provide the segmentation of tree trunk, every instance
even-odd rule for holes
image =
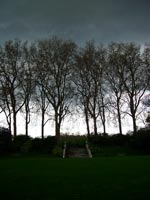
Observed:
[[[27,133],[25,133],[27,137],[28,135],[28,121],[26,121],[25,128],[25,132]]]
[[[122,136],[122,126],[121,117],[120,110],[119,101],[117,99],[117,105],[118,119],[119,128],[119,132]]]
[[[103,128],[103,134],[106,135],[106,120],[105,111],[104,98],[102,94],[102,92],[100,89],[101,93],[100,92],[101,96],[101,99],[102,103],[101,101],[102,105],[99,105],[99,109],[100,117],[102,122]],[[102,106],[102,110],[101,112],[101,108]]]
[[[11,131],[11,121],[8,125],[9,129],[10,133]]]
[[[28,112],[26,107],[26,111],[25,122],[25,135],[28,136]]]
[[[13,111],[13,127],[14,137],[18,136],[17,135],[17,118],[16,113],[17,112]]]
[[[60,136],[60,126],[59,117],[57,111],[55,111],[55,134],[56,138],[59,138]]]
[[[136,119],[135,114],[132,115],[133,125],[133,133],[136,134],[137,132]]]
[[[28,136],[28,126],[30,122],[30,112],[29,103],[29,99],[28,97],[25,103],[25,113],[26,111],[25,122],[26,123],[25,126],[26,136]]]
[[[59,138],[60,136],[60,124],[57,122],[55,122],[56,130],[56,137]]]
[[[97,132],[97,122],[96,117],[93,118],[94,126],[94,135],[95,135],[99,134]]]
[[[136,112],[134,108],[134,103],[133,96],[134,98],[133,94],[130,98],[130,107],[131,113],[133,124],[133,133],[136,134],[137,132],[136,119],[136,115],[135,117]]]
[[[42,109],[42,113],[41,126],[41,136],[43,140],[44,138],[44,127],[45,113],[45,109]]]
[[[102,121],[103,129],[103,134],[106,135],[106,128],[105,121]]]
[[[88,112],[86,108],[85,111],[85,118],[87,129],[87,135],[90,136],[90,132],[89,121]]]
[[[103,133],[105,136],[106,132],[106,125],[105,112],[104,104],[103,103],[102,114],[103,118],[102,122],[103,126]]]

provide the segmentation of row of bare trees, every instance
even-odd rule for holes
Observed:
[[[5,114],[9,129],[13,131],[15,137],[17,134],[17,114],[21,111],[25,113],[25,127],[26,135],[28,135],[28,128],[31,116],[31,111],[37,113],[41,113],[41,137],[44,138],[44,127],[49,120],[54,120],[55,124],[55,133],[58,138],[60,135],[62,122],[69,113],[76,107],[79,107],[85,117],[85,121],[87,128],[87,134],[90,135],[92,131],[96,135],[98,134],[97,127],[100,120],[103,128],[103,133],[106,134],[106,127],[107,113],[110,112],[114,114],[117,119],[120,134],[122,134],[122,116],[126,114],[130,116],[133,122],[133,132],[137,133],[137,121],[138,117],[142,111],[138,109],[140,105],[145,92],[149,90],[150,66],[150,48],[147,44],[142,48],[136,44],[132,43],[112,43],[106,46],[101,45],[97,46],[91,41],[87,42],[83,48],[79,48],[73,41],[64,40],[54,37],[52,38],[38,41],[33,43],[23,42],[17,40],[11,41],[6,41],[0,49],[0,111]],[[93,130],[90,130],[90,124],[91,120],[93,124]]]

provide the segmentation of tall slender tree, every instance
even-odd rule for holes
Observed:
[[[20,89],[22,92],[22,101],[24,102],[24,106],[22,107],[24,112],[25,112],[25,133],[27,137],[28,135],[28,129],[30,121],[31,109],[31,107],[33,103],[33,97],[32,99],[34,92],[35,94],[35,79],[36,79],[33,68],[32,61],[32,46],[29,46],[27,42],[25,42],[22,47],[22,53],[21,57],[23,65],[21,77],[18,77],[19,80],[20,78],[21,86],[20,84]]]
[[[122,71],[123,72],[119,71],[120,75],[120,77],[123,81],[124,87],[125,88],[126,100],[129,110],[128,108],[125,112],[130,116],[131,116],[133,124],[133,131],[135,135],[137,132],[137,126],[136,122],[138,117],[140,114],[140,112],[138,110],[140,103],[148,87],[147,81],[147,77],[145,69],[146,69],[144,64],[142,58],[140,50],[141,50],[140,47],[133,43],[129,43],[123,44],[123,46],[124,49],[122,53],[122,66],[124,70]]]
[[[45,75],[44,81],[40,83],[42,87],[47,99],[51,105],[53,109],[54,113],[55,129],[56,138],[57,136],[59,139],[62,121],[69,112],[69,111],[72,101],[74,93],[73,91],[74,89],[72,82],[72,76],[71,71],[73,64],[73,58],[76,47],[76,45],[71,41],[64,41],[55,37],[54,38],[47,40],[43,41],[39,41],[38,46],[38,55],[40,66],[40,71],[44,71]]]
[[[111,105],[113,109],[117,111],[117,116],[119,128],[119,133],[122,134],[122,126],[121,113],[122,115],[121,109],[121,105],[122,107],[121,101],[123,97],[124,89],[124,83],[122,77],[123,75],[124,77],[124,70],[123,63],[124,59],[122,54],[124,51],[124,44],[120,43],[111,43],[113,44],[109,45],[108,56],[108,64],[106,72],[106,79],[107,79],[110,90],[109,91],[112,98],[111,99]]]
[[[23,67],[23,63],[21,59],[21,55],[22,47],[21,42],[16,40],[17,41],[7,41],[4,46],[4,55],[3,62],[1,66],[1,79],[3,82],[4,83],[5,81],[5,89],[7,92],[7,101],[10,105],[13,121],[13,133],[15,137],[17,134],[17,114],[23,106],[25,102],[23,101],[22,100],[21,95],[22,97],[22,92],[20,89],[21,82],[19,78],[20,77],[21,77]]]
[[[86,44],[85,48],[81,49],[81,50],[76,57],[76,72],[77,70],[76,76],[79,76],[78,77],[75,82],[77,87],[78,93],[80,97],[80,101],[83,106],[84,113],[85,115],[85,119],[87,127],[87,131],[88,135],[90,134],[89,125],[89,116],[92,118],[94,127],[94,134],[96,135],[98,134],[97,129],[97,120],[99,116],[100,112],[99,105],[101,87],[102,87],[102,80],[104,61],[104,50],[101,46],[101,48],[96,48],[94,43],[90,41]]]

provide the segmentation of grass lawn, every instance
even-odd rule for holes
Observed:
[[[58,159],[45,157],[15,158],[0,158],[0,199],[3,200],[44,200],[67,199],[72,200],[76,199],[87,200],[105,200],[109,199],[113,200],[129,200],[127,199],[135,200],[150,199],[150,156],[131,156],[127,157],[105,157],[89,159]]]

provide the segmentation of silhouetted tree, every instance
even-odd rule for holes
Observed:
[[[32,54],[33,54],[32,50],[32,46],[30,47],[29,48],[27,41],[22,47],[22,52],[21,59],[22,57],[22,62],[24,62],[22,70],[21,79],[20,78],[21,85],[20,89],[22,92],[22,100],[24,103],[23,110],[24,108],[25,114],[25,133],[27,137],[28,135],[28,127],[30,122],[30,118],[31,112],[30,114],[31,108],[31,104],[33,104],[33,100],[32,97],[35,92],[35,78],[36,80],[35,74],[33,69],[32,60]]]
[[[21,93],[22,91],[18,88],[20,88],[21,82],[19,78],[21,75],[23,67],[23,63],[21,59],[21,49],[22,49],[20,41],[7,41],[4,46],[4,55],[3,62],[1,66],[1,81],[6,84],[5,85],[4,89],[7,96],[5,96],[7,100],[7,103],[10,105],[13,118],[13,132],[15,137],[17,134],[17,114],[23,106],[25,102],[23,101],[22,103]]]
[[[111,105],[113,109],[117,111],[117,115],[119,128],[119,133],[122,134],[122,130],[121,111],[121,101],[123,97],[124,87],[122,76],[124,76],[124,68],[123,64],[124,60],[124,55],[121,54],[124,53],[124,44],[120,43],[111,43],[113,44],[109,45],[108,54],[108,66],[106,72],[106,78],[108,82],[108,85],[110,89],[110,96],[112,97],[111,100]]]
[[[10,132],[11,132],[11,111],[10,100],[8,96],[7,82],[5,82],[3,76],[2,77],[3,72],[4,60],[4,50],[1,46],[0,51],[0,107],[1,109],[0,113],[2,113],[2,111],[5,115],[6,119]]]
[[[56,136],[59,137],[60,135],[60,130],[62,121],[69,112],[69,110],[73,97],[74,93],[73,90],[74,88],[72,82],[72,77],[71,70],[73,65],[74,59],[73,61],[73,56],[76,46],[73,42],[69,41],[64,41],[57,38],[53,38],[48,40],[39,41],[38,46],[38,55],[40,66],[39,64],[40,68],[39,70],[45,75],[44,80],[39,84],[41,85],[46,96],[54,111],[55,129]]]
[[[106,133],[106,123],[108,110],[114,110],[115,115],[117,112],[117,118],[120,134],[122,134],[122,113],[127,114],[131,116],[133,123],[133,129],[135,134],[137,131],[137,119],[142,111],[139,109],[141,101],[145,93],[150,87],[150,49],[149,45],[145,45],[143,49],[132,43],[112,43],[105,48],[102,46],[97,46],[91,41],[87,42],[85,47],[79,49],[74,42],[63,40],[54,37],[46,40],[41,40],[33,44],[26,42],[22,43],[18,40],[10,41],[6,41],[4,45],[0,48],[0,111],[5,114],[10,132],[13,124],[13,135],[17,136],[17,115],[22,109],[25,113],[25,131],[28,136],[28,127],[30,122],[31,110],[34,104],[38,107],[35,111],[40,110],[41,116],[41,135],[44,139],[44,127],[49,120],[53,119],[55,122],[55,133],[58,138],[60,134],[62,122],[75,106],[75,101],[77,98],[78,105],[84,113],[88,136],[92,131],[96,136],[98,133],[97,128],[99,120],[101,120],[104,134]],[[94,128],[91,132],[90,128],[91,120]],[[122,106],[123,104],[128,106]]]
[[[79,96],[80,102],[83,106],[84,113],[85,115],[85,119],[87,127],[87,131],[88,135],[90,134],[89,121],[89,116],[92,118],[94,126],[94,134],[97,135],[97,120],[99,116],[100,112],[99,106],[100,98],[100,93],[102,85],[103,66],[104,64],[104,50],[101,46],[101,48],[96,48],[93,42],[90,41],[86,44],[85,48],[82,48],[76,57],[76,75],[75,82]]]
[[[123,81],[124,86],[125,90],[126,97],[126,101],[128,105],[129,109],[126,110],[126,113],[132,117],[133,125],[133,130],[135,134],[137,132],[137,128],[136,121],[140,113],[138,110],[138,108],[140,104],[142,98],[145,93],[146,89],[148,88],[146,71],[144,70],[146,69],[141,56],[140,47],[132,43],[125,43],[127,44],[123,44],[124,51],[123,49],[122,54],[122,65],[123,69],[121,73],[119,70],[120,76],[120,77]]]

